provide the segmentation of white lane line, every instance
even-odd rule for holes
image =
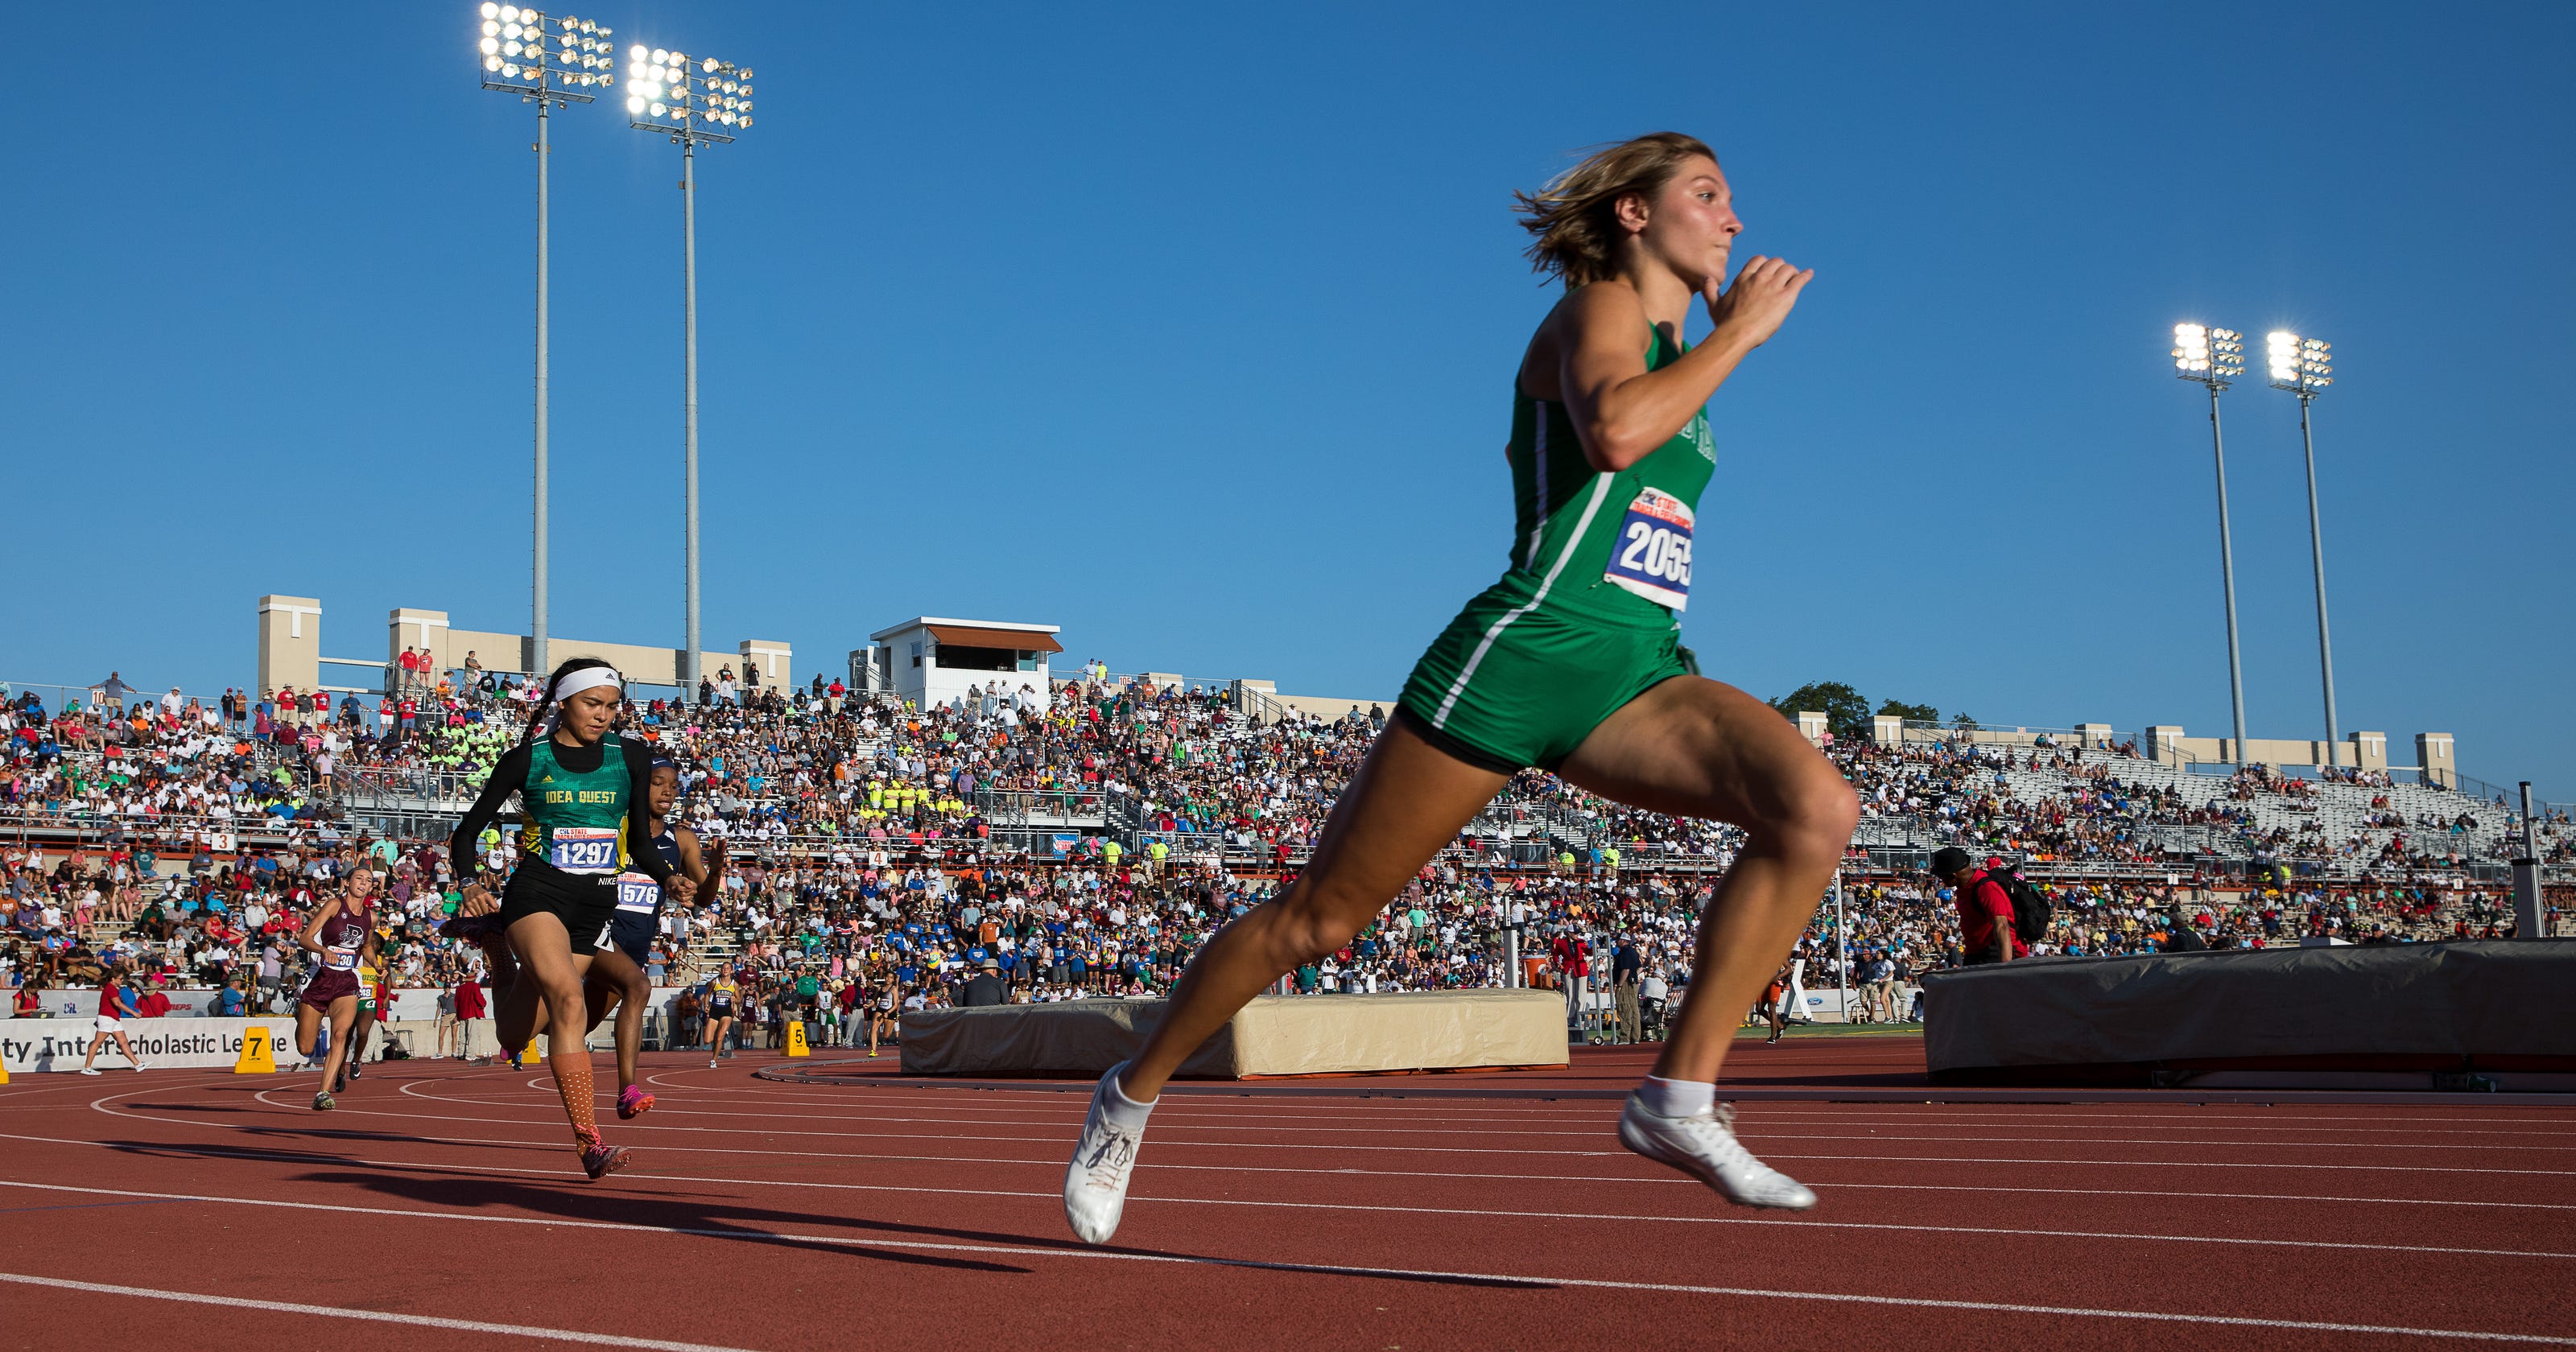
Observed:
[[[1552,1276],[1308,1263],[1102,1249],[939,1242],[912,1239],[651,1225],[538,1216],[522,1217],[125,1190],[0,1180],[0,1185],[61,1192],[394,1217],[700,1237],[792,1245],[827,1244],[856,1248],[998,1256],[1157,1263],[1382,1280],[1425,1280],[1539,1288],[1568,1288],[1722,1296],[1945,1310],[2306,1331],[2375,1334],[2576,1347],[2576,1338],[2536,1333],[2441,1329],[2176,1312],[2064,1306]]]
[[[2576,1177],[2571,1171],[2421,1164],[2183,1161],[1787,1153],[1766,1148],[1763,1153],[1774,1159],[1869,1163],[2004,1164],[2035,1166],[2212,1169],[2244,1169],[2487,1175],[2550,1178]],[[1373,1146],[1368,1153],[1396,1151],[1462,1155],[1540,1155],[1569,1158],[1624,1158],[1627,1152],[1520,1149]],[[1333,1150],[1325,1145],[1183,1141],[1170,1144],[1173,1149]],[[917,1141],[918,1133],[775,1131],[758,1135]],[[1064,1138],[1057,1136],[951,1135],[945,1139],[1063,1146]],[[739,1135],[750,1134],[723,1128],[674,1126],[657,1127],[647,1122],[621,1123],[621,1129]],[[98,1112],[166,1125],[189,1124],[99,1106],[124,1095],[109,1095],[92,1104]],[[778,1151],[750,1151],[692,1146],[659,1139],[650,1145],[656,1149],[776,1155]],[[389,1116],[416,1123],[423,1115],[343,1108],[335,1116]],[[450,1116],[433,1119],[448,1123],[476,1122],[513,1126],[541,1125],[515,1120]],[[487,1138],[420,1138],[466,1144],[489,1143]],[[854,1152],[800,1151],[807,1156],[846,1155]],[[1333,1169],[1314,1172],[1365,1172]]]
[[[2221,1116],[2255,1116],[2277,1121],[2440,1123],[2479,1122],[2548,1126],[2564,1119],[2557,1111],[2453,1104],[2386,1112],[2376,1105],[2204,1103],[2182,1100],[2171,1104],[1923,1101],[1764,1100],[1765,1105],[1782,1111],[2018,1118],[2044,1116],[2084,1120],[2204,1119]],[[1514,1098],[1460,1097],[1427,1076],[1416,1093],[1388,1085],[1367,1090],[1351,1085],[1349,1095],[1297,1092],[1297,1082],[1176,1082],[1174,1101],[1206,1105],[1259,1103],[1266,1107],[1397,1113],[1418,1110],[1496,1112],[1617,1110],[1617,1098],[1573,1098],[1574,1093],[1594,1094],[1606,1086],[1569,1084],[1561,1094],[1550,1094],[1544,1085],[1508,1086]],[[799,1085],[768,1081],[675,1084],[699,1093],[810,1102],[852,1093],[909,1094],[950,1101],[1019,1099],[1043,1102],[1088,1092],[1090,1080],[961,1083],[944,1077],[887,1074],[864,1083]],[[1721,1098],[1731,1089],[1750,1091],[1774,1087],[1755,1080],[1720,1084]],[[461,1084],[455,1077],[425,1077]]]
[[[1882,1132],[1836,1133],[1804,1131],[1769,1135],[1767,1139],[2043,1144],[2047,1143],[2223,1146],[2261,1148],[2480,1151],[2576,1151],[2576,1139],[2564,1144],[2509,1144],[2191,1139],[2184,1141],[2170,1137],[1902,1135]],[[1059,1111],[1048,1119],[1030,1120],[938,1114],[925,1115],[854,1112],[794,1113],[657,1106],[655,1117],[753,1118],[765,1121],[798,1120],[947,1126],[964,1125],[1024,1127],[1072,1122],[1069,1112]],[[1168,1109],[1157,1120],[1166,1131],[1231,1131],[1353,1136],[1373,1132],[1420,1134],[1421,1122],[1338,1125],[1276,1125],[1242,1120],[1243,1115],[1200,1114],[1227,1118],[1221,1122],[1173,1121]],[[1573,1128],[1472,1126],[1444,1128],[1444,1137],[1562,1137],[1596,1139],[1607,1129],[1601,1125]],[[400,1092],[423,1100],[481,1107],[542,1109],[546,1103],[471,1099],[421,1092],[407,1084]],[[1785,1119],[1764,1113],[1747,1124],[1780,1126]]]
[[[2059,1196],[2150,1197],[2191,1200],[2239,1200],[2411,1207],[2415,1206],[2557,1211],[2576,1211],[2576,1204],[2540,1202],[2109,1188],[2076,1188],[1859,1182],[1819,1179],[1818,1187],[1906,1192],[1983,1192]],[[1665,1173],[1649,1175],[1559,1174],[1197,1164],[1158,1161],[1138,1166],[1144,1171],[1246,1173],[1379,1179],[1404,1178],[1514,1182],[1699,1186],[1694,1180]],[[154,1150],[222,1157],[271,1158],[341,1162],[349,1157],[313,1152],[261,1151],[200,1144],[114,1145],[93,1140],[0,1133],[0,1139],[118,1149]],[[1057,1159],[851,1152],[807,1152],[798,1161],[999,1165],[1060,1170]],[[420,1144],[470,1146],[550,1152],[559,1148],[558,1143],[408,1134],[398,1139]],[[779,1159],[777,1151],[746,1148],[658,1145],[651,1149],[681,1153],[713,1153]],[[556,1175],[569,1169],[516,1169],[484,1165],[489,1171]],[[419,1165],[423,1169],[462,1169],[467,1166]],[[117,1114],[172,1126],[163,1119]]]
[[[1390,1077],[1374,1082],[1224,1081],[1186,1080],[1177,1083],[1184,1097],[1216,1102],[1248,1098],[1422,1106],[1510,1102],[1563,1108],[1585,1103],[1617,1104],[1616,1092],[1633,1080],[1459,1084],[1444,1075],[1412,1078]],[[2281,1089],[2280,1101],[2197,1100],[2188,1089],[2166,1091],[2172,1101],[2063,1101],[2049,1098],[1964,1100],[1941,1098],[1942,1087],[1924,1085],[1921,1110],[2007,1113],[2026,1106],[2108,1118],[2181,1109],[2207,1113],[2271,1113],[2297,1109],[2325,1120],[2461,1121],[2462,1116],[2529,1111],[2535,1104],[2490,1105],[2455,1101],[2414,1105],[2304,1101],[2305,1090]],[[858,1090],[944,1092],[1052,1097],[1089,1092],[1091,1078],[1036,1081],[959,1081],[864,1067],[854,1071],[821,1072],[849,1077],[841,1080],[800,1083],[769,1080],[694,1086],[724,1092],[796,1094]],[[1843,1106],[1855,1111],[1917,1108],[1913,1099],[1834,1099],[1834,1085],[1784,1085],[1755,1078],[1721,1081],[1720,1098],[1732,1091],[1752,1093],[1788,1088],[1810,1091],[1814,1097],[1762,1101],[1811,1110]],[[2376,1110],[2385,1106],[2445,1116],[2385,1117]],[[2471,1120],[2549,1122],[2553,1117],[2476,1117]],[[2040,1087],[2029,1091],[2034,1096],[2061,1092]],[[1883,1086],[1848,1086],[1877,1094]]]
[[[2576,1177],[2569,1169],[2498,1169],[2457,1164],[2304,1164],[2300,1161],[2206,1161],[2202,1159],[2022,1159],[2018,1156],[1915,1156],[1911,1154],[1789,1154],[1769,1147],[1802,1141],[1794,1136],[1743,1136],[1747,1146],[1760,1146],[1769,1159],[1836,1159],[1840,1161],[1894,1161],[1898,1164],[2072,1164],[2076,1167],[2132,1167],[2136,1169],[2345,1169],[2349,1172],[2427,1172],[2434,1174],[2512,1174],[2516,1177]],[[1532,1146],[1374,1146],[1346,1141],[1167,1141],[1167,1148],[1188,1151],[1339,1151],[1344,1154],[1538,1154],[1585,1159],[1617,1159],[1626,1151],[1570,1151]],[[757,1136],[817,1136],[834,1141],[921,1141],[918,1131],[757,1131]],[[727,1136],[753,1136],[742,1128],[711,1128],[638,1120],[617,1125],[623,1131],[686,1131]],[[1062,1146],[1067,1136],[989,1136],[985,1133],[943,1133],[943,1141],[999,1141]],[[384,1113],[344,1107],[340,1116],[420,1120],[418,1113]],[[512,1118],[434,1118],[449,1123],[491,1123],[495,1125],[537,1125]],[[655,1149],[694,1149],[665,1141],[651,1141]],[[2145,1141],[2190,1146],[2209,1141]],[[2009,1138],[1991,1138],[1990,1143],[2026,1143]],[[1879,1135],[1877,1141],[1907,1141]],[[2080,1146],[2095,1141],[2065,1141]],[[166,1124],[168,1118],[148,1118]]]
[[[2013,1227],[1794,1219],[1776,1216],[1688,1215],[1502,1209],[1142,1195],[1131,1201],[1294,1210],[1436,1215],[1474,1218],[1633,1223],[1647,1222],[1938,1234],[1972,1233],[2002,1236],[2344,1250],[2396,1253],[2558,1259],[2576,1259],[2576,1252],[2565,1252],[2431,1245],[2019,1228]],[[1039,1200],[1057,1200],[1059,1192],[655,1174],[625,1171],[620,1178],[710,1185]],[[505,1173],[561,1176],[565,1171],[354,1158],[310,1152],[226,1152],[244,1155],[456,1174]]]
[[[2576,1143],[2576,1117],[2559,1130],[2502,1130],[2483,1128],[2374,1127],[2357,1125],[2361,1119],[2301,1118],[2273,1122],[2185,1120],[2185,1115],[2126,1115],[2114,1120],[2067,1114],[1977,1114],[1952,1123],[1933,1114],[1822,1114],[1761,1104],[1744,1114],[1747,1121],[1850,1127],[1882,1122],[1922,1129],[2001,1127],[2043,1121],[2080,1127],[2090,1121],[2152,1124],[2155,1129],[2178,1131],[2306,1132],[2365,1135],[2533,1137]],[[1264,1117],[1299,1122],[1367,1121],[1395,1128],[1434,1122],[1580,1124],[1616,1119],[1617,1104],[1608,1102],[1589,1112],[1566,1113],[1550,1105],[1519,1109],[1463,1110],[1426,1102],[1403,1109],[1320,1107],[1301,1112],[1289,1103],[1236,1106],[1198,1096],[1173,1095],[1160,1104],[1157,1121],[1179,1114],[1233,1121]],[[1040,1117],[1061,1116],[1071,1109],[1062,1103],[908,1102],[901,1108],[940,1120],[969,1112],[1029,1114]],[[693,1090],[691,1097],[737,1096],[730,1091]],[[830,1116],[835,1114],[786,1112],[781,1117]],[[811,1096],[795,1096],[791,1101],[814,1106]],[[459,1102],[502,1102],[438,1096]]]
[[[2361,1123],[2458,1123],[2464,1114],[2497,1111],[2464,1107],[2446,1116],[2292,1113],[2257,1105],[2211,1104],[2185,1112],[2020,1112],[1929,1102],[1917,1108],[1876,1103],[1839,1105],[1765,1103],[1756,1106],[1762,1121],[1838,1123],[1889,1121],[1921,1126],[1942,1125],[1925,1119],[1960,1118],[1964,1123],[2011,1124],[2025,1121],[2191,1123],[2182,1130],[2296,1131],[2343,1130],[2366,1134],[2536,1136],[2566,1139],[2576,1126],[2561,1117],[2474,1118],[2469,1120],[2561,1127],[2550,1131],[2505,1131],[2487,1127],[2383,1127]],[[1332,1113],[1424,1120],[1478,1120],[1478,1114],[1508,1120],[1590,1120],[1616,1111],[1616,1104],[1604,1100],[1597,1109],[1572,1108],[1554,1101],[1533,1101],[1524,1106],[1481,1109],[1451,1099],[1382,1097],[1337,1104],[1307,1100],[1280,1100],[1262,1104],[1256,1114],[1234,1104],[1266,1097],[1260,1090],[1247,1090],[1233,1096],[1188,1093],[1172,1096],[1163,1113],[1193,1111],[1212,1116],[1273,1116],[1327,1121]],[[882,1092],[909,1092],[942,1098],[975,1098],[978,1102],[956,1104],[954,1111],[1061,1112],[1051,1101],[1019,1106],[982,1100],[1007,1096],[1060,1101],[1069,1090],[1012,1089],[970,1090],[928,1083],[908,1086],[860,1086]],[[647,1075],[646,1081],[693,1093],[816,1104],[848,1091],[847,1086],[787,1086],[775,1089],[672,1083],[658,1075]],[[927,1101],[905,1106],[936,1114],[950,1109],[949,1103]],[[418,1083],[460,1083],[452,1077],[428,1077]],[[2262,1123],[2240,1120],[2255,1114],[2268,1119]],[[1846,1113],[1826,1112],[1828,1107],[1849,1107]],[[1305,1112],[1294,1111],[1310,1102],[1316,1106]]]
[[[495,1334],[665,1352],[742,1352],[718,1345],[473,1320],[403,1314],[52,1278],[27,1274],[0,1272],[0,1282],[97,1294],[125,1296],[276,1313],[297,1314],[463,1332]]]
[[[2385,1149],[2397,1151],[2576,1151],[2576,1142],[2563,1146],[2523,1146],[2519,1143],[2397,1143],[2393,1141],[2212,1141],[2208,1138],[2121,1138],[2117,1136],[1895,1136],[1891,1133],[1799,1133],[1747,1133],[1747,1141],[1918,1141],[1922,1143],[2074,1143],[2078,1146],[2244,1146],[2248,1149]],[[698,1107],[657,1107],[657,1118],[759,1118],[763,1120],[856,1120],[860,1123],[916,1123],[934,1125],[1057,1125],[1065,1118],[1061,1110],[1031,1121],[1008,1118],[962,1118],[958,1115],[887,1115],[883,1113],[730,1113]],[[1410,1123],[1371,1123],[1363,1128],[1331,1128],[1327,1125],[1269,1125],[1242,1122],[1237,1114],[1199,1113],[1207,1118],[1230,1118],[1224,1123],[1172,1123],[1172,1107],[1181,1107],[1175,1099],[1160,1118],[1169,1131],[1271,1131],[1343,1136],[1352,1131],[1415,1131]],[[1582,1139],[1600,1135],[1600,1127],[1582,1131],[1546,1131],[1530,1128],[1449,1128],[1439,1136],[1569,1136]],[[520,1103],[425,1093],[414,1083],[399,1085],[399,1091],[426,1102],[453,1102],[471,1107],[520,1107]],[[1771,1128],[1791,1123],[1788,1117],[1766,1113],[1746,1122]],[[554,1099],[525,1104],[540,1119],[554,1111]],[[2529,1133],[2564,1138],[2562,1133]],[[2283,1131],[2303,1131],[2307,1128],[2279,1128]]]
[[[1974,1233],[2004,1236],[2503,1257],[2576,1259],[2576,1252],[2296,1239],[2276,1239],[1891,1222],[1861,1222],[1787,1218],[1475,1208],[1170,1196],[1135,1199],[1178,1204],[1317,1211],[1439,1215],[1477,1218],[1561,1221],[1656,1222],[1933,1234]],[[624,1178],[724,1186],[771,1187],[955,1197],[988,1197],[1041,1200],[1057,1197],[1057,1193],[1019,1190],[655,1174],[629,1171],[621,1172]],[[360,1158],[317,1151],[234,1150],[217,1147],[172,1147],[216,1158],[272,1159],[461,1174],[505,1173],[562,1176],[566,1170]],[[2103,1195],[2121,1195],[2112,1190],[2092,1190]]]
[[[1963,1156],[1833,1155],[1779,1153],[1766,1147],[1780,1143],[1797,1143],[1813,1137],[1746,1133],[1747,1145],[1764,1145],[1775,1158],[1925,1162],[2053,1164],[2160,1167],[2319,1169],[2484,1173],[2555,1177],[2576,1176],[2576,1171],[2387,1163],[2210,1162],[2204,1161],[2002,1159]],[[1196,1149],[1328,1151],[1345,1150],[1467,1155],[1540,1155],[1582,1157],[1617,1157],[1624,1151],[1584,1151],[1530,1147],[1369,1144],[1361,1146],[1297,1142],[1182,1140],[1167,1142],[1169,1148]],[[2062,1143],[2084,1145],[2110,1144],[2284,1146],[2301,1143],[2177,1141],[2098,1141],[2081,1138],[2028,1138],[2006,1137],[1973,1138],[1864,1136],[1848,1138],[1854,1144],[1874,1140],[1938,1143],[1955,1140],[1972,1143],[2009,1144]],[[763,1129],[759,1135],[840,1139],[918,1139],[920,1132],[884,1131],[871,1132],[774,1129]],[[639,1120],[620,1124],[621,1131],[682,1132],[742,1135],[743,1128],[694,1126]],[[1039,1136],[942,1133],[947,1140],[1060,1144],[1062,1138],[1056,1135]],[[480,1122],[498,1125],[527,1126],[536,1123],[519,1119],[451,1116],[436,1119],[451,1122]],[[420,1114],[342,1108],[334,1116],[378,1115],[419,1121]],[[268,1098],[266,1090],[255,1097],[274,1107],[288,1107]],[[1034,1126],[1038,1123],[999,1123],[1006,1126]],[[2430,1149],[2438,1147],[2341,1147]],[[1598,1132],[1553,1134],[1599,1136]],[[540,1120],[546,1115],[534,1104]],[[1217,1130],[1206,1126],[1191,1130]],[[653,1117],[666,1116],[657,1109]]]

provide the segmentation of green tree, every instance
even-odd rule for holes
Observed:
[[[1891,699],[1883,701],[1877,712],[1882,716],[1895,716],[1911,721],[1937,724],[1940,720],[1940,715],[1934,706],[1926,704],[1911,704]]]
[[[1816,711],[1826,714],[1828,728],[1838,737],[1866,737],[1870,730],[1869,703],[1851,685],[1839,682],[1811,682],[1771,702],[1771,707],[1793,721],[1800,711]]]
[[[1974,731],[1979,729],[1980,725],[1972,716],[1965,711],[1961,711],[1953,716],[1951,722],[1954,728],[1965,731]]]

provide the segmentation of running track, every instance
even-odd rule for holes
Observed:
[[[0,1099],[0,1298],[16,1346],[83,1347],[140,1339],[205,1346],[532,1347],[547,1340],[668,1349],[840,1347],[1527,1347],[1606,1339],[1625,1346],[2144,1347],[2576,1346],[2576,1116],[2559,1108],[2341,1104],[1749,1102],[1740,1125],[1753,1149],[1819,1189],[1823,1203],[1800,1217],[1745,1211],[1617,1149],[1610,1100],[1378,1096],[1263,1093],[1172,1095],[1157,1112],[1118,1247],[1086,1250],[1068,1237],[1055,1193],[1085,1098],[1061,1085],[989,1090],[775,1083],[751,1075],[772,1058],[646,1057],[661,1105],[639,1124],[606,1123],[639,1161],[603,1185],[580,1179],[547,1076],[429,1061],[380,1066],[325,1115],[308,1110],[313,1075],[21,1075]]]

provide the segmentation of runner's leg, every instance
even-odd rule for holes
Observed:
[[[320,1011],[299,999],[293,1007],[295,1022],[295,1044],[300,1060],[309,1062],[312,1057],[320,1022]]]
[[[626,954],[612,946],[603,946],[592,956],[585,987],[603,991],[606,1000],[614,1005],[616,1058],[621,1092],[637,1082],[637,1058],[640,1047],[643,1012],[650,995],[643,971]],[[585,1009],[589,1027],[595,1027],[600,1020]]]
[[[356,1020],[356,996],[344,995],[332,1000],[328,1017],[332,1033],[322,1068],[322,1088],[328,1091],[352,1049],[350,1034]],[[311,1009],[311,1005],[302,1005],[298,1014],[301,1024],[301,1011]]]
[[[591,959],[570,952],[570,938],[561,919],[547,910],[522,915],[511,926],[511,940],[524,965],[521,980],[514,985],[513,995],[527,987],[548,1010],[549,1062],[578,1149],[586,1153],[602,1145],[596,1122],[591,1056],[584,1043],[587,1008],[582,996],[583,977]]]
[[[1720,682],[1685,676],[1663,681],[1618,710],[1591,733],[1559,769],[1567,781],[1633,807],[1733,823],[1748,831],[1748,843],[1720,883],[1701,921],[1690,998],[1672,1025],[1653,1074],[1668,1081],[1713,1082],[1723,1067],[1737,1017],[1765,986],[1811,917],[1847,847],[1858,817],[1857,796],[1832,763],[1765,703]]]
[[[1264,989],[1308,958],[1334,951],[1356,934],[1506,783],[1509,777],[1456,760],[1397,722],[1380,736],[1331,813],[1309,864],[1284,894],[1227,925],[1190,963],[1173,989],[1166,1015],[1120,1077],[1120,1089],[1134,1102],[1151,1102],[1180,1063]]]
[[[544,1001],[540,981],[532,978],[524,965],[515,970],[515,978],[502,993],[495,1006],[495,1026],[499,1057],[504,1059],[525,1049],[531,1043],[543,1015]]]

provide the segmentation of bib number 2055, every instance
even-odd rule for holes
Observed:
[[[1691,561],[1695,515],[1689,504],[1658,489],[1644,488],[1627,510],[1604,575],[1608,582],[1679,612],[1686,608],[1691,576]]]

